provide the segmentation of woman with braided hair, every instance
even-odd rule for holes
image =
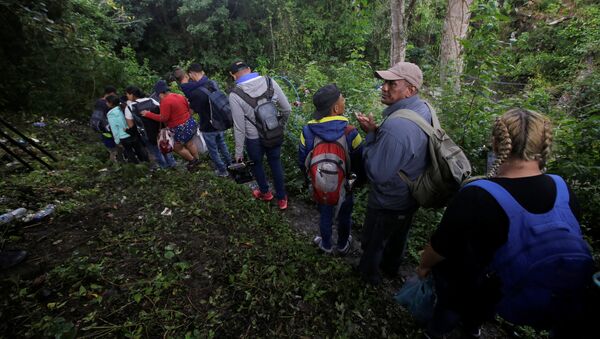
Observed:
[[[559,336],[566,331],[572,339],[576,329],[573,323],[583,302],[579,298],[587,275],[591,276],[592,263],[587,246],[582,238],[578,222],[580,210],[574,195],[561,177],[543,174],[552,143],[552,129],[548,118],[537,112],[516,108],[508,111],[496,119],[492,133],[492,142],[496,160],[486,179],[474,181],[462,188],[447,208],[439,225],[422,254],[417,274],[421,279],[433,274],[437,298],[433,318],[427,326],[426,337],[442,337],[461,323],[466,337],[479,337],[482,323],[497,314],[513,323],[551,329]],[[576,289],[559,301],[553,299],[559,284],[564,289]],[[561,262],[568,262],[567,269],[571,275],[565,278],[560,275],[563,268]],[[546,283],[555,284],[550,289]]]

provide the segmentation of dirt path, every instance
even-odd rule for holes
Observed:
[[[319,213],[314,205],[301,199],[292,199],[289,204],[288,209],[285,214],[291,224],[307,242],[312,242],[314,236],[319,235]],[[394,294],[408,276],[415,270],[412,264],[407,264],[400,267],[400,277],[391,281],[385,278],[383,286],[390,294]],[[357,265],[362,253],[360,240],[360,236],[354,228],[351,232],[353,238],[351,251],[343,258],[350,265]],[[333,229],[332,239],[337,239],[337,229],[334,224]]]

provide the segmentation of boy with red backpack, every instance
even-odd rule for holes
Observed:
[[[313,96],[313,102],[315,106],[314,119],[304,126],[300,137],[299,152],[299,165],[302,172],[307,174],[315,201],[320,213],[320,236],[314,237],[314,242],[320,250],[328,254],[334,253],[331,241],[333,221],[338,220],[338,233],[337,252],[342,255],[347,254],[350,250],[352,238],[350,234],[351,226],[351,217],[353,206],[353,198],[349,183],[350,174],[353,169],[360,178],[364,177],[364,171],[362,165],[362,145],[363,141],[356,128],[350,124],[346,117],[342,116],[345,110],[345,99],[335,84],[329,84],[319,89]]]

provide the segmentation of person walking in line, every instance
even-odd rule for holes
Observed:
[[[252,170],[259,187],[252,191],[254,198],[269,202],[274,197],[269,188],[263,165],[263,158],[266,154],[273,178],[278,206],[281,211],[287,209],[288,199],[285,188],[283,168],[281,162],[281,146],[283,142],[283,133],[291,108],[287,98],[275,80],[251,71],[250,67],[244,61],[237,61],[230,66],[230,74],[235,81],[235,86],[229,96],[230,105],[234,124],[235,156],[236,162],[243,162],[244,145],[250,159],[253,163]]]
[[[184,96],[175,93],[171,93],[165,80],[159,80],[154,87],[154,92],[160,97],[160,115],[146,110],[141,112],[142,116],[149,119],[163,123],[174,132],[175,145],[174,146],[174,151],[188,161],[187,167],[189,171],[194,171],[199,164],[198,151],[193,139],[197,132],[197,125],[193,117],[191,116],[188,102]]]
[[[124,149],[124,153],[128,161],[132,163],[138,163],[141,161],[147,161],[147,155],[140,141],[126,132],[128,128],[123,112],[120,106],[121,101],[119,97],[115,95],[109,95],[106,99],[106,103],[110,110],[107,115],[108,121],[110,126],[114,141],[117,145],[121,145]]]
[[[128,126],[131,128],[135,125],[134,118],[140,119],[143,126],[145,138],[145,145],[149,153],[153,155],[154,159],[162,169],[173,168],[177,165],[172,153],[162,154],[159,149],[157,143],[157,139],[160,128],[160,123],[156,121],[141,116],[141,112],[140,107],[159,113],[159,102],[146,96],[141,89],[135,86],[128,86],[126,89],[126,95],[128,100],[128,104],[125,110],[125,116]]]
[[[198,114],[199,120],[199,128],[203,135],[208,151],[209,155],[215,166],[215,174],[221,177],[227,177],[228,173],[227,168],[232,162],[230,154],[225,141],[225,135],[224,131],[217,130],[211,123],[211,105],[207,92],[202,89],[203,87],[212,91],[218,90],[216,83],[208,78],[200,64],[191,64],[188,68],[186,73],[182,71],[174,73],[180,83],[180,87],[190,103],[190,107]]]
[[[122,160],[122,155],[121,148],[117,147],[112,136],[106,115],[107,115],[109,109],[106,102],[106,98],[110,95],[116,95],[117,91],[115,87],[109,85],[104,88],[104,95],[95,102],[91,120],[92,128],[100,134],[100,139],[109,152],[109,159],[113,162],[117,162],[118,160]]]

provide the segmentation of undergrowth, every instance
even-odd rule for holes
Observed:
[[[52,120],[45,129],[28,129],[27,133],[39,139],[61,159],[55,171],[36,170],[32,172],[7,174],[0,185],[2,211],[23,206],[33,210],[54,202],[58,207],[53,217],[38,224],[8,226],[2,238],[5,248],[26,248],[30,254],[27,263],[0,280],[2,298],[0,330],[6,337],[39,336],[64,338],[79,337],[231,337],[235,336],[254,337],[288,336],[311,337],[405,337],[414,335],[419,330],[383,290],[366,287],[342,259],[320,256],[307,240],[298,235],[275,206],[258,202],[251,198],[246,187],[214,176],[208,166],[193,176],[183,170],[150,172],[145,165],[110,165],[103,147],[85,127],[75,122]]]

